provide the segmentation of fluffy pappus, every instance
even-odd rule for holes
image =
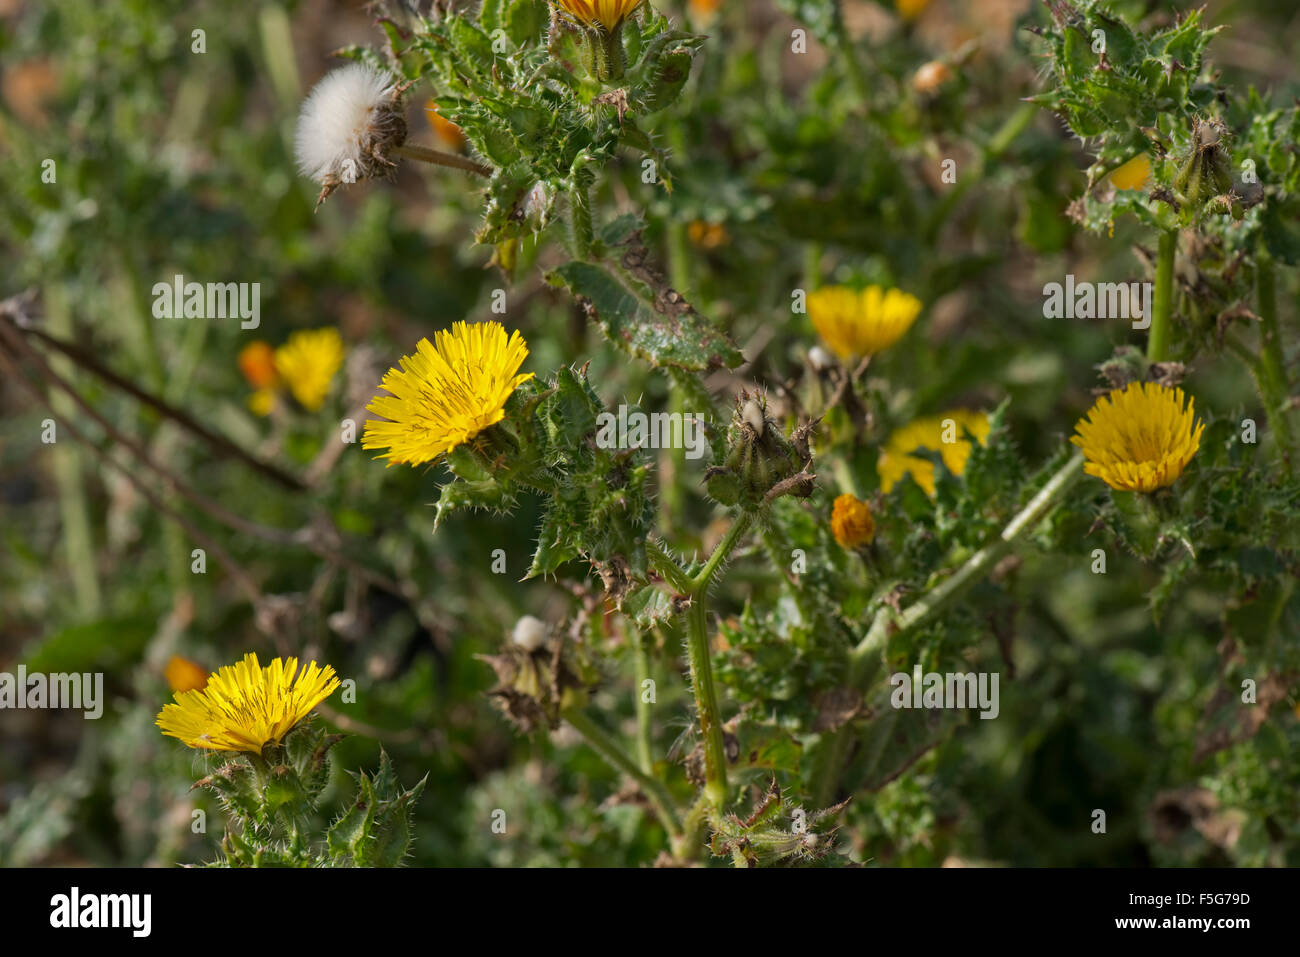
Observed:
[[[390,73],[366,64],[354,63],[333,71],[317,83],[303,103],[295,133],[295,154],[299,170],[323,186],[317,205],[342,184],[391,174],[396,165],[390,154],[407,140],[407,126],[401,107],[401,97],[405,89]]]

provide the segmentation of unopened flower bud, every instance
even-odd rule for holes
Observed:
[[[768,416],[765,395],[742,392],[738,397],[727,437],[727,454],[723,464],[706,471],[706,484],[710,495],[723,504],[740,506],[748,510],[757,509],[784,494],[806,497],[812,493],[815,476],[807,470],[811,462],[807,428],[800,429],[795,441],[787,438],[779,425]]]

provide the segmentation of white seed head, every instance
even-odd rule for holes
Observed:
[[[391,148],[402,144],[406,137],[406,124],[400,108],[400,95],[393,75],[366,64],[354,63],[330,72],[311,91],[302,106],[295,134],[295,154],[299,170],[322,185],[327,193],[343,183],[355,182],[388,172],[394,165],[387,155]]]
[[[549,638],[549,628],[547,624],[534,616],[528,615],[519,619],[513,629],[512,638],[513,643],[527,651],[534,652],[545,646]]]

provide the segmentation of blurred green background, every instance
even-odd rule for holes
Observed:
[[[345,188],[314,214],[317,188],[294,171],[292,132],[300,99],[346,44],[384,45],[373,10],[356,3],[186,0],[0,0],[0,299],[33,293],[28,311],[46,329],[256,457],[303,480],[289,490],[64,358],[52,361],[97,412],[200,495],[234,513],[238,528],[164,486],[92,418],[56,396],[53,416],[85,434],[100,456],[62,432],[53,446],[40,439],[49,408],[10,375],[0,381],[0,670],[104,671],[109,701],[102,721],[62,712],[0,712],[0,864],[163,865],[209,858],[221,817],[188,787],[209,763],[153,728],[174,654],[214,669],[250,651],[321,659],[358,682],[358,699],[326,719],[356,733],[336,752],[340,768],[373,767],[381,740],[406,782],[431,774],[418,812],[414,865],[645,864],[662,848],[657,828],[597,757],[569,736],[519,739],[482,696],[492,675],[474,656],[498,647],[524,612],[555,621],[596,604],[597,584],[576,568],[561,582],[523,582],[538,522],[534,501],[511,516],[456,517],[432,535],[439,470],[386,469],[354,445],[335,456],[342,420],[355,417],[395,358],[453,320],[490,318],[493,290],[509,289],[508,326],[524,331],[537,372],[591,359],[591,376],[608,402],[663,399],[664,381],[617,356],[531,265],[552,255],[544,242],[510,283],[473,241],[480,195],[458,174],[403,167],[394,181]],[[1068,273],[1141,278],[1132,244],[1150,241],[1121,220],[1109,239],[1080,235],[1063,214],[1083,184],[1084,154],[1055,119],[1039,115],[989,179],[949,209],[916,206],[940,155],[966,161],[1036,87],[1039,65],[1022,25],[1042,12],[1014,0],[935,1],[915,25],[903,28],[886,4],[846,2],[849,30],[873,49],[871,123],[857,116],[851,78],[817,44],[805,58],[789,55],[789,4],[723,2],[715,13],[663,3],[710,35],[687,95],[655,128],[675,157],[672,194],[643,185],[633,159],[601,188],[604,208],[643,210],[675,285],[729,329],[749,360],[745,381],[782,382],[816,339],[789,311],[789,290],[812,278],[893,282],[927,301],[927,319],[880,367],[915,413],[1011,400],[1014,435],[1027,461],[1047,459],[1091,400],[1095,366],[1129,337],[1122,325],[1043,321],[1040,287]],[[1113,553],[1105,590],[1078,560],[1039,560],[1024,567],[1016,656],[1022,680],[1003,685],[1002,721],[973,723],[850,810],[859,856],[885,865],[970,860],[1024,865],[1289,864],[1300,862],[1295,722],[1266,726],[1249,745],[1194,761],[1198,719],[1214,677],[1222,594],[1207,586],[1184,595],[1157,631],[1145,603],[1161,572]],[[349,352],[325,408],[254,415],[238,354],[254,337],[280,346],[295,329],[339,329]],[[1210,52],[1231,83],[1260,85],[1280,104],[1299,91],[1300,13],[1291,2],[1212,2],[1210,21],[1232,25]],[[191,280],[260,283],[261,328],[244,331],[235,320],[154,319],[151,288],[179,273]],[[1223,363],[1191,372],[1197,399],[1223,412],[1258,407],[1249,378]],[[916,95],[909,80],[922,63],[973,44],[958,83],[935,103]],[[661,715],[686,715],[688,697],[677,654],[661,655]],[[411,98],[412,141],[439,143],[423,113],[426,88]],[[630,723],[631,696],[603,691],[596,705]],[[1079,822],[1107,807],[1112,832],[1097,842]],[[191,524],[183,529],[127,479],[134,475]],[[1283,313],[1294,324],[1295,276],[1284,274]],[[612,686],[632,671],[618,648],[609,656]],[[509,837],[490,832],[494,808],[509,809]],[[208,810],[209,834],[191,833],[192,808]],[[194,575],[192,549],[223,548]],[[1131,14],[1186,4],[1115,3]],[[660,724],[664,750],[686,724]],[[710,511],[694,502],[695,528],[706,528]],[[505,550],[506,574],[493,573],[494,550]],[[55,183],[41,181],[44,160],[54,159]]]

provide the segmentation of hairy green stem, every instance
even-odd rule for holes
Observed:
[[[703,567],[693,580],[693,594],[703,596],[706,592],[712,578],[753,523],[753,513],[742,512],[728,530]]]
[[[617,740],[578,708],[570,708],[563,711],[562,716],[608,764],[636,781],[675,843],[680,839],[683,833],[681,824],[666,786],[659,780],[646,773],[630,758]]]
[[[725,806],[728,789],[725,750],[718,699],[712,671],[709,646],[707,604],[701,596],[693,599],[687,614],[687,641],[693,694],[695,698],[704,746],[705,793],[710,803],[717,808]]]
[[[1178,231],[1166,230],[1160,233],[1159,239],[1157,265],[1148,343],[1147,357],[1152,362],[1163,362],[1168,360],[1171,337],[1173,290],[1173,278],[1178,239]]]
[[[656,539],[649,539],[646,544],[647,558],[651,568],[679,595],[689,595],[692,588],[692,579],[682,568],[676,559]]]
[[[754,517],[748,512],[739,515],[692,582],[690,594],[691,603],[687,618],[688,630],[687,640],[693,687],[705,750],[705,792],[712,804],[719,808],[725,806],[727,794],[726,758],[720,709],[711,664],[708,629],[707,592],[714,576],[751,525]]]
[[[687,647],[692,687],[704,745],[705,781],[704,794],[713,807],[724,807],[727,796],[726,760],[720,707],[712,669],[709,642],[707,594],[713,579],[730,554],[753,524],[753,514],[741,512],[699,572],[693,576],[688,575],[662,545],[652,540],[647,543],[647,557],[650,564],[675,592],[690,599],[687,615]]]
[[[974,554],[952,574],[904,611],[897,613],[886,604],[876,614],[867,633],[849,655],[848,687],[865,690],[872,683],[881,664],[886,643],[892,634],[911,631],[935,615],[972,584],[986,576],[1012,549],[1016,542],[1039,524],[1083,472],[1084,458],[1077,453],[1052,475],[1044,486],[1008,524],[997,539]],[[824,807],[831,803],[834,789],[852,737],[852,724],[837,730],[825,744],[820,761],[815,769],[812,790],[815,806]]]

